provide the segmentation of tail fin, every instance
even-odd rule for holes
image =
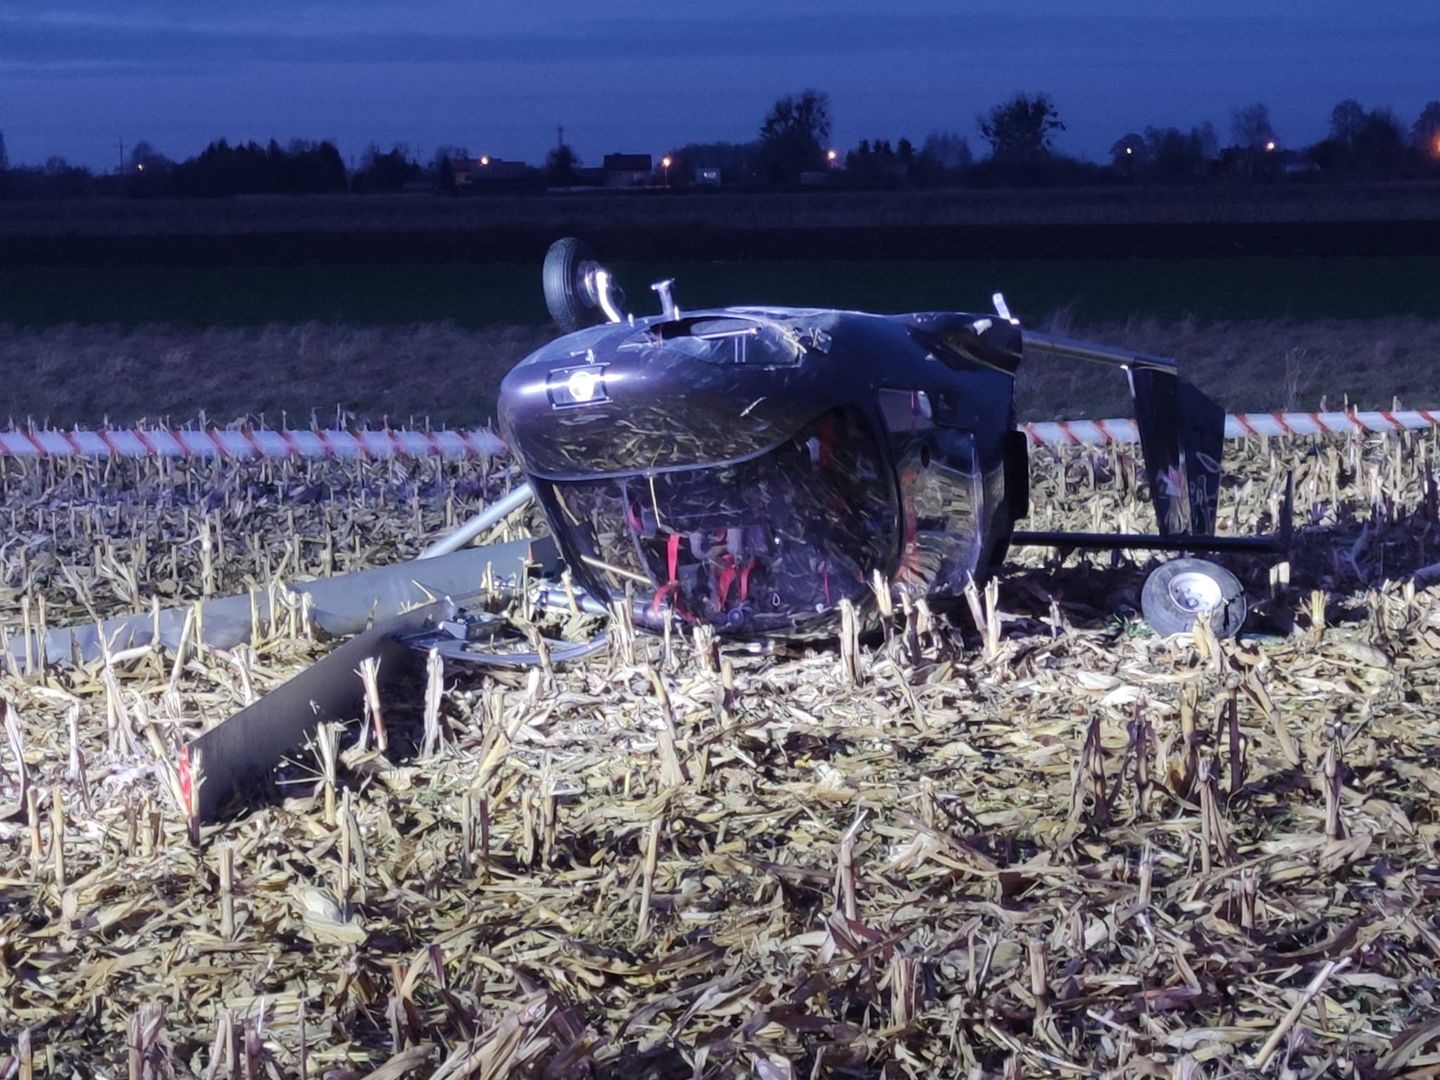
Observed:
[[[1136,367],[1129,372],[1145,466],[1160,535],[1212,535],[1215,531],[1223,452],[1225,413],[1223,409],[1190,383],[1163,369]]]

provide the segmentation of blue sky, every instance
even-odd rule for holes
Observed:
[[[748,140],[776,96],[814,86],[831,94],[837,147],[876,137],[922,139],[932,131],[956,131],[982,150],[975,115],[1017,90],[1051,93],[1068,128],[1056,140],[1061,150],[1099,160],[1119,135],[1151,125],[1213,123],[1225,142],[1231,108],[1259,100],[1268,104],[1281,141],[1297,146],[1323,136],[1331,107],[1345,96],[1393,109],[1407,128],[1426,101],[1440,99],[1440,3],[1399,0],[1384,3],[1107,0],[1087,7],[1059,0],[957,3],[934,0],[892,0],[889,11],[870,0],[731,0],[723,4],[635,0],[608,8],[588,0],[496,4],[442,0],[48,0],[0,3],[0,122],[13,162],[40,162],[53,153],[97,167],[116,161],[116,141],[144,138],[174,158],[195,154],[209,139],[334,138],[348,158],[370,143],[405,142],[426,157],[440,143],[537,163],[555,141],[557,123],[587,163],[613,151],[661,152],[688,141]]]

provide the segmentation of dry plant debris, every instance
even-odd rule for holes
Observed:
[[[80,671],[31,666],[0,678],[0,1077],[355,1077],[1047,1076],[1428,1075],[1440,1061],[1440,928],[1431,901],[1440,891],[1440,548],[1433,435],[1238,445],[1222,500],[1227,531],[1271,527],[1288,467],[1295,468],[1299,538],[1289,574],[1246,569],[1263,633],[1224,643],[1206,634],[1158,640],[1131,617],[1144,566],[1113,557],[1020,552],[994,592],[949,614],[907,605],[883,643],[854,639],[850,616],[840,645],[756,654],[701,634],[661,640],[616,627],[611,654],[546,672],[434,672],[383,702],[386,745],[361,742],[362,716],[319,737],[230,820],[186,834],[187,785],[203,782],[204,762],[181,764],[177,747],[324,653],[304,628],[227,653],[191,645],[179,659],[141,650]],[[0,616],[6,629],[89,620],[304,573],[327,573],[404,559],[511,481],[495,463],[75,463],[0,463]],[[1149,510],[1126,451],[1065,449],[1036,455],[1035,527],[1144,527]]]

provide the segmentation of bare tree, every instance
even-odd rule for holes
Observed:
[[[808,88],[799,95],[788,95],[777,100],[767,114],[760,130],[761,156],[773,182],[793,182],[804,172],[823,168],[825,157],[825,143],[830,135],[832,123],[829,96]]]
[[[1332,111],[1330,126],[1330,138],[1348,150],[1353,148],[1364,127],[1366,118],[1365,110],[1359,102],[1352,98],[1339,102]]]
[[[1406,140],[1402,127],[1392,112],[1387,109],[1377,109],[1367,113],[1353,144],[1353,154],[1356,162],[1365,173],[1385,177],[1397,176],[1403,169],[1406,155]]]
[[[581,164],[580,158],[571,146],[561,141],[548,153],[546,167],[547,182],[554,186],[572,186],[578,182],[578,169]]]
[[[1130,133],[1123,136],[1112,145],[1110,152],[1113,166],[1124,175],[1132,176],[1140,172],[1148,161],[1149,147],[1144,138],[1136,133]]]
[[[947,131],[945,132],[933,132],[927,136],[922,146],[921,154],[933,159],[945,170],[951,172],[959,172],[969,167],[973,161],[973,154],[966,137]]]
[[[155,173],[169,171],[172,166],[170,159],[158,151],[147,141],[142,139],[135,143],[127,156],[127,172],[132,174],[137,173]]]
[[[429,168],[432,172],[439,170],[443,163],[469,162],[471,158],[470,151],[465,147],[457,145],[442,145],[437,147],[431,160]]]
[[[1277,143],[1278,139],[1271,123],[1268,106],[1257,102],[1232,111],[1232,137],[1236,146],[1253,149],[1273,149],[1272,144]]]

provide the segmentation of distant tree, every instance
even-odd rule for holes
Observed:
[[[430,172],[437,172],[443,163],[450,162],[452,165],[457,162],[467,162],[473,159],[468,148],[460,145],[441,145],[436,148],[428,167]]]
[[[175,189],[181,196],[222,197],[240,194],[264,193],[272,190],[271,165],[267,162],[265,149],[253,142],[232,146],[225,137],[210,142],[200,154],[179,164],[174,170]]]
[[[1350,174],[1378,178],[1387,178],[1399,175],[1404,170],[1407,154],[1407,141],[1404,131],[1392,112],[1385,109],[1367,111],[1352,98],[1339,103],[1333,110],[1329,134],[1326,139],[1308,148],[1306,156],[1323,171],[1334,174]]]
[[[78,197],[91,195],[94,191],[94,177],[88,168],[72,165],[62,157],[53,156],[46,160],[43,172],[45,191],[50,195],[64,197]]]
[[[573,186],[578,180],[578,169],[582,162],[572,147],[561,141],[547,156],[546,171],[547,184],[558,187]]]
[[[157,173],[168,172],[172,166],[170,159],[155,149],[147,140],[139,140],[132,147],[127,157],[126,168],[127,173]]]
[[[124,171],[121,176],[109,182],[113,190],[132,197],[161,197],[173,194],[172,176],[173,164],[167,156],[157,150],[147,141],[142,139],[133,144],[126,158]]]
[[[437,190],[451,192],[456,191],[455,165],[458,162],[468,162],[472,159],[469,150],[463,146],[453,145],[438,146],[426,171],[433,177]]]
[[[1440,162],[1440,101],[1430,101],[1423,109],[1412,127],[1411,136],[1412,144],[1422,157],[1434,162]]]
[[[1243,148],[1265,150],[1278,139],[1271,123],[1268,106],[1258,102],[1232,110],[1232,137],[1234,145]]]
[[[1367,113],[1354,141],[1353,158],[1359,170],[1366,175],[1382,178],[1392,178],[1400,174],[1404,167],[1407,147],[1403,128],[1389,109],[1376,109]]]
[[[1268,106],[1257,102],[1231,111],[1232,150],[1227,151],[1225,158],[1228,166],[1242,172],[1249,179],[1265,178],[1274,180],[1280,173],[1279,139],[1271,123]]]
[[[347,191],[349,186],[349,177],[343,160],[336,146],[328,140],[317,143],[293,139],[286,148],[281,177],[281,190],[294,194],[316,194]]]
[[[910,182],[924,168],[917,159],[913,145],[908,139],[902,137],[893,147],[888,139],[876,139],[873,144],[865,138],[846,157],[845,180],[848,186],[862,189],[899,187]]]
[[[1340,102],[1332,109],[1329,133],[1329,138],[1345,149],[1352,151],[1366,121],[1366,112],[1359,102],[1352,98]]]
[[[1007,101],[994,106],[978,122],[983,136],[991,145],[993,158],[1019,162],[1036,160],[1050,154],[1049,140],[1052,132],[1066,129],[1050,96],[1042,93],[1033,96],[1018,94]]]
[[[1143,137],[1136,133],[1128,133],[1115,142],[1110,149],[1112,164],[1122,175],[1133,178],[1148,171],[1149,157],[1149,147]]]
[[[1218,153],[1218,142],[1211,124],[1207,122],[1192,128],[1187,134],[1174,126],[1163,128],[1147,127],[1144,133],[1148,169],[1155,179],[1170,182],[1192,179],[1204,175]]]
[[[395,144],[390,151],[381,151],[377,144],[371,143],[362,159],[361,169],[355,175],[353,185],[355,190],[365,192],[398,192],[406,183],[420,178],[422,174],[420,166],[411,159],[407,147],[402,144]]]
[[[449,157],[439,158],[439,164],[434,170],[434,176],[436,189],[441,192],[452,193],[457,190],[457,183],[454,165]]]
[[[777,100],[767,114],[760,129],[760,152],[763,166],[771,183],[793,183],[803,172],[823,169],[825,162],[825,145],[831,133],[832,121],[828,95],[808,88],[798,95],[788,95]]]
[[[951,182],[958,179],[963,172],[972,166],[974,157],[968,141],[964,136],[949,131],[932,133],[926,137],[917,159],[917,179],[923,184]]]

